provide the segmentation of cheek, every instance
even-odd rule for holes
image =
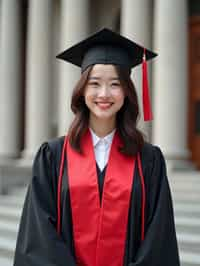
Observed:
[[[94,94],[89,91],[86,91],[84,95],[85,103],[87,106],[91,104],[93,100],[94,96]]]
[[[116,101],[120,104],[123,105],[125,97],[124,92],[122,91],[118,93],[115,95],[115,97]]]
[[[123,106],[125,97],[123,96],[124,97],[120,97],[119,102],[120,107],[122,107]]]

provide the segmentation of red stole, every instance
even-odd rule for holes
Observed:
[[[122,142],[116,131],[112,144],[104,182],[102,198],[102,204],[100,207],[100,200],[95,158],[90,130],[89,129],[82,139],[81,146],[83,151],[82,155],[73,150],[68,141],[67,146],[68,174],[70,195],[72,211],[73,229],[76,257],[78,266],[122,266],[124,257],[129,206],[135,167],[135,158],[126,156],[120,153],[118,149]]]

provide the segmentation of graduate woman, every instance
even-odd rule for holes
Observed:
[[[152,117],[149,101],[146,67],[146,61],[156,56],[153,52],[147,50],[128,39],[107,29],[104,29],[68,49],[57,57],[81,67],[82,74],[73,92],[71,104],[75,117],[65,137],[60,137],[42,144],[34,160],[32,179],[28,189],[20,225],[14,261],[14,266],[180,266],[179,260],[171,195],[167,178],[165,162],[162,152],[158,147],[144,141],[143,136],[137,128],[137,123],[139,112],[136,91],[130,77],[132,67],[142,63],[143,75],[143,95],[144,119],[149,121]]]

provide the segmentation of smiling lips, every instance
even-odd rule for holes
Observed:
[[[113,103],[111,102],[95,102],[96,105],[100,108],[104,110],[110,108],[111,107]]]

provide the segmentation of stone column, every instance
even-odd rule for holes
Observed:
[[[52,90],[52,49],[52,7],[53,3],[52,0],[29,0],[28,27],[27,50],[27,72],[26,95],[26,120],[25,143],[25,148],[24,155],[27,157],[32,157],[39,145],[51,136],[51,120],[52,96],[51,98]]]
[[[187,75],[187,25],[187,1],[183,0],[167,0],[157,0],[155,4],[155,31],[154,48],[159,54],[159,58],[156,60],[154,68],[154,118],[155,116],[153,127],[153,142],[160,146],[168,159],[180,159],[187,158],[188,154],[187,143]]]
[[[134,41],[142,45],[147,48],[151,48],[151,44],[152,20],[152,0],[122,0],[121,27],[121,33],[129,38]],[[142,66],[140,65],[132,70],[132,78],[134,82],[138,94],[140,109],[141,117],[139,121],[138,126],[147,137],[147,139],[150,139],[150,128],[151,122],[144,122],[143,116],[142,95]],[[150,80],[150,65],[148,66],[149,72],[149,82]]]
[[[1,46],[1,29],[2,25],[1,27],[2,22],[2,18],[1,20],[2,14],[2,4],[1,0],[0,1],[0,44]],[[2,47],[0,47],[0,48],[1,48]]]
[[[61,12],[60,16],[61,20],[60,29],[60,52],[66,49],[77,42],[78,42],[85,38],[88,34],[88,30],[89,4],[89,0],[61,0],[60,12]],[[71,96],[73,88],[76,83],[80,77],[80,69],[77,67],[67,63],[63,61],[59,61],[59,86],[58,119],[58,134],[63,136],[66,132],[69,126],[73,116],[70,107]]]
[[[0,39],[0,157],[15,157],[19,155],[20,149],[20,140],[21,118],[22,116],[20,110],[21,110],[22,78],[22,68],[23,64],[21,63],[22,53],[22,7],[20,1],[1,0],[0,29],[1,36]]]

